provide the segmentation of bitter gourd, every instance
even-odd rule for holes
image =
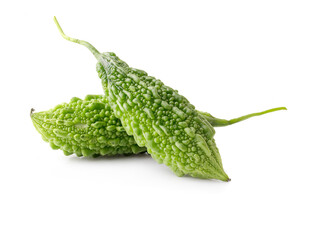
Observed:
[[[129,135],[133,135],[138,145],[142,147],[146,146],[148,151],[154,159],[169,166],[176,175],[182,176],[187,174],[194,177],[219,179],[223,181],[229,181],[229,178],[223,169],[221,158],[213,138],[215,132],[206,119],[198,115],[193,105],[188,102],[188,100],[169,87],[165,86],[161,81],[149,76],[143,71],[130,68],[125,62],[121,60],[113,53],[105,53],[101,54],[89,43],[67,37],[63,32],[55,18],[55,21],[60,30],[61,34],[68,40],[82,44],[89,48],[102,65],[108,80],[108,82],[103,83],[110,104],[115,114],[121,121],[124,128]]]
[[[127,134],[121,124],[120,120],[116,118],[105,97],[97,95],[87,95],[84,100],[75,97],[68,103],[63,103],[48,111],[40,112],[35,113],[31,110],[31,118],[35,127],[42,136],[43,140],[50,143],[50,146],[54,149],[62,149],[65,155],[69,155],[74,153],[78,156],[94,156],[107,155],[130,154],[135,154],[146,151],[146,148],[137,145],[133,137]]]
[[[178,176],[189,175],[193,177],[213,179],[219,179],[223,181],[229,181],[230,179],[224,171],[220,155],[213,138],[215,132],[208,122],[203,116],[198,114],[193,105],[189,103],[187,99],[171,88],[165,85],[160,81],[141,70],[131,68],[123,61],[118,58],[115,54],[110,52],[104,53],[99,53],[97,49],[87,42],[71,38],[64,34],[56,19],[54,19],[63,37],[67,40],[81,44],[87,47],[93,54],[102,66],[101,73],[106,75],[107,82],[103,82],[103,86],[109,102],[115,114],[121,121],[124,128],[129,135],[133,135],[138,145],[142,147],[146,146],[148,151],[154,159],[169,166]]]

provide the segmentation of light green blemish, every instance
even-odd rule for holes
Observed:
[[[78,123],[74,125],[76,128],[80,129],[84,129],[88,127],[88,125],[83,123]]]

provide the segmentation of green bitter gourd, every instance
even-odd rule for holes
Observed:
[[[113,53],[99,53],[97,49],[87,42],[71,38],[64,34],[56,19],[54,19],[63,37],[68,40],[86,46],[94,55],[103,68],[103,72],[106,76],[107,82],[103,82],[103,87],[116,116],[120,119],[124,128],[129,135],[133,135],[138,145],[142,147],[146,146],[148,151],[154,159],[169,166],[177,176],[189,175],[193,177],[215,179],[219,179],[223,181],[229,181],[230,179],[224,171],[220,155],[213,138],[215,131],[204,117],[198,114],[193,105],[189,103],[187,99],[181,95],[176,91],[165,85],[161,81],[150,76],[145,72],[141,70],[130,68],[125,62],[121,60]]]
[[[120,120],[116,118],[105,97],[97,95],[87,95],[84,100],[75,97],[68,103],[63,103],[48,111],[34,113],[32,108],[31,115],[32,121],[35,127],[41,135],[44,141],[49,142],[52,149],[62,149],[65,155],[70,155],[74,153],[78,156],[94,156],[107,155],[130,154],[135,154],[146,151],[146,148],[137,145],[133,137],[127,134],[121,124]]]

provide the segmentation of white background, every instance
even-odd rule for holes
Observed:
[[[320,239],[321,211],[320,207],[321,163],[320,149],[321,123],[320,105],[321,51],[321,1],[286,1],[282,0],[256,1],[84,1],[32,1],[2,1],[0,5],[1,44],[0,59],[1,148],[0,173],[0,240],[27,239],[37,240],[130,239]],[[229,118],[274,107],[285,106],[289,109],[259,117],[229,127],[217,129],[215,138],[221,153],[225,169],[232,181],[228,183],[212,180],[201,180],[188,177],[177,178],[166,166],[158,164],[148,156],[90,159],[64,156],[61,151],[54,151],[44,142],[34,128],[29,117],[30,108],[46,110],[75,96],[83,97],[87,94],[103,94],[95,69],[96,60],[84,47],[66,41],[59,34],[53,21],[55,14],[68,35],[89,41],[101,51],[113,51],[131,66],[142,69],[159,78],[167,85],[177,89],[199,109],[207,111],[218,117]]]

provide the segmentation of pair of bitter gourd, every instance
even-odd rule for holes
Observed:
[[[49,142],[53,149],[62,149],[66,155],[74,153],[78,156],[93,156],[137,153],[147,151],[157,162],[166,164],[178,176],[188,175],[199,178],[216,179],[227,181],[231,180],[223,169],[221,157],[213,137],[215,133],[214,127],[230,125],[248,118],[279,110],[287,109],[283,107],[271,109],[263,112],[251,114],[231,120],[218,119],[207,113],[198,111],[186,98],[154,77],[150,76],[144,71],[132,68],[111,52],[101,53],[87,42],[66,36],[62,30],[56,18],[53,18],[62,36],[68,40],[85,46],[91,51],[98,61],[96,69],[101,80],[105,96],[89,95],[83,100],[73,97],[69,103],[61,104],[48,111],[36,113],[31,112],[31,117],[36,128],[41,134],[44,140]]]

